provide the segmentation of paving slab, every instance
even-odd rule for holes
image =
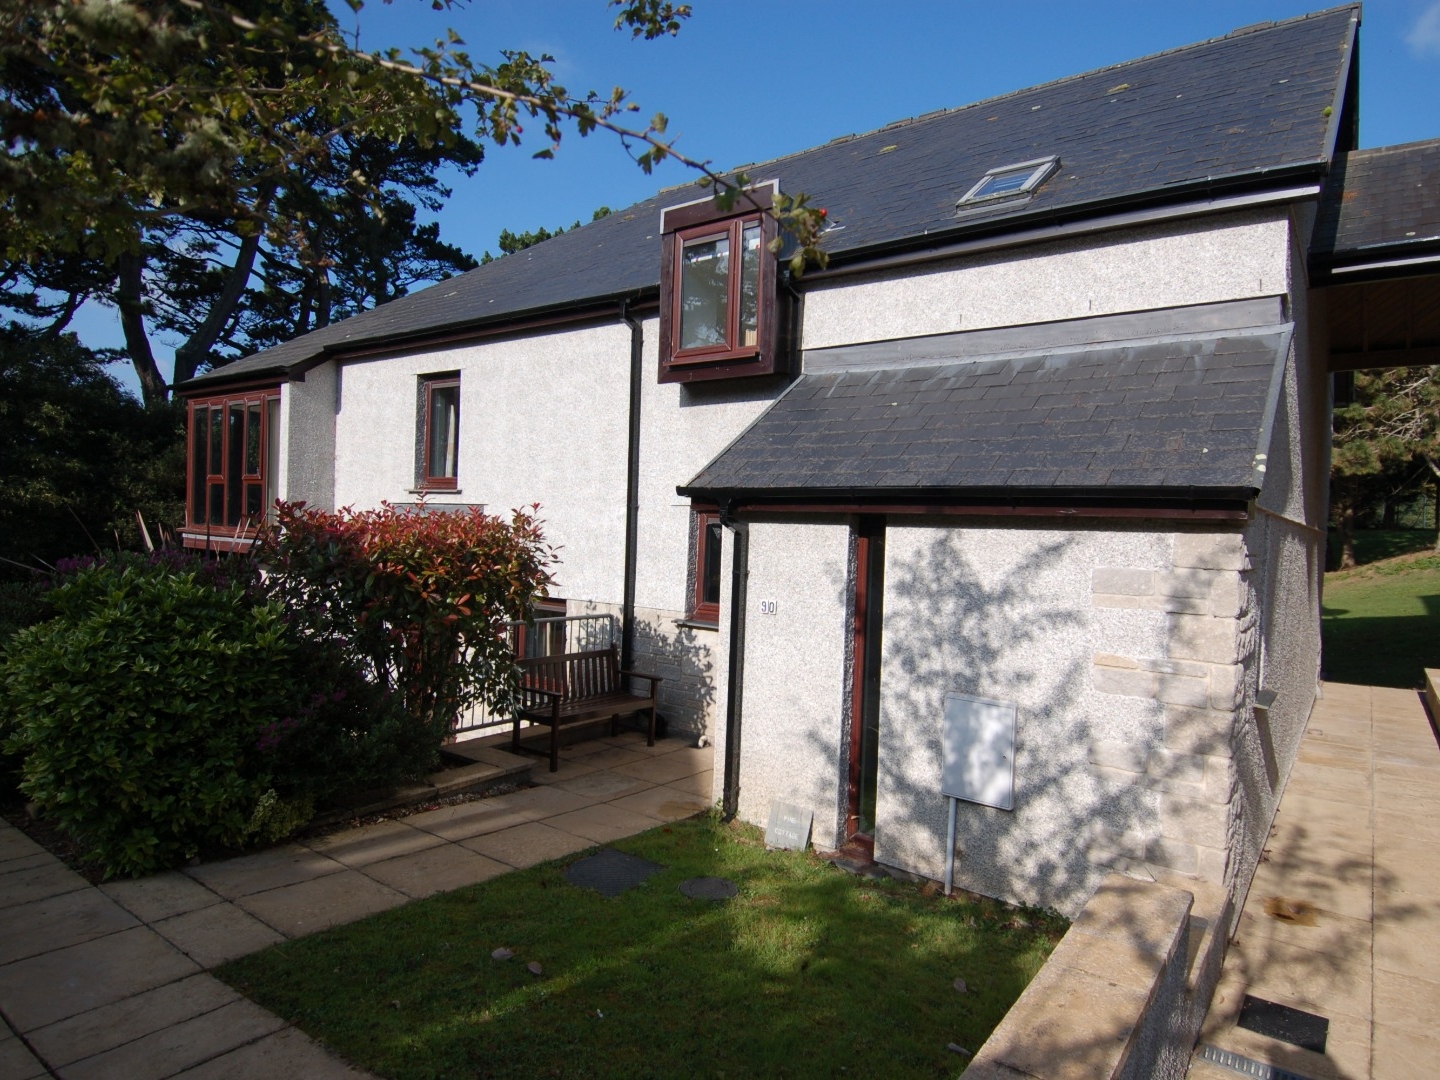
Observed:
[[[199,967],[149,928],[140,926],[91,941],[0,966],[0,1008],[21,1033],[109,1004],[197,972]]]
[[[608,769],[623,765],[649,760],[647,756],[629,747],[611,746],[607,745],[602,748],[574,754],[572,760],[600,768]],[[587,747],[593,744],[580,744]]]
[[[246,896],[236,901],[239,906],[288,937],[297,937],[353,921],[405,903],[409,898],[356,870],[347,869],[341,872]]]
[[[101,885],[100,890],[145,922],[152,922],[224,902],[222,897],[185,874],[175,871],[169,871],[138,879],[108,882]]]
[[[240,994],[210,975],[197,974],[51,1024],[29,1033],[28,1037],[35,1049],[53,1066],[59,1068],[72,1062],[91,1057],[240,1000]]]
[[[7,872],[0,865],[0,909],[89,888],[89,882],[51,856],[43,859],[39,857],[16,860],[14,867]]]
[[[698,795],[713,803],[714,799],[714,774],[712,770],[707,770],[669,783],[665,786],[684,793]]]
[[[536,769],[531,776],[531,782],[544,786],[551,786],[561,781],[565,781],[589,774],[600,770],[601,766],[588,764],[583,761],[567,761],[562,758],[559,770],[554,773],[549,772],[548,768]]]
[[[1440,1040],[1390,1026],[1376,1028],[1373,1049],[1372,1075],[1383,1080],[1434,1080],[1440,1061]]]
[[[589,840],[539,822],[528,822],[512,828],[462,841],[462,846],[510,867],[524,868],[586,850],[594,845]]]
[[[176,1080],[270,1080],[281,1077],[299,1080],[363,1080],[371,1075],[351,1067],[325,1051],[319,1044],[294,1028],[287,1028],[176,1075]]]
[[[311,880],[346,870],[345,865],[299,844],[286,845],[249,855],[187,869],[186,873],[225,898],[233,900],[248,895]]]
[[[48,854],[43,847],[32,840],[19,829],[5,822],[0,822],[0,870],[4,869],[3,864],[15,859],[43,854]]]
[[[687,752],[683,751],[615,767],[616,772],[655,784],[666,784],[702,772],[710,767],[710,761],[700,752]]]
[[[520,824],[530,819],[512,804],[514,794],[448,806],[406,817],[406,824],[445,840],[455,841]]]
[[[178,915],[150,924],[155,931],[207,970],[239,957],[251,954],[284,940],[283,935],[234,904],[225,903]]]
[[[507,872],[512,868],[454,843],[366,866],[364,874],[410,898],[417,899],[484,881]]]
[[[653,818],[666,823],[697,815],[710,807],[709,800],[698,795],[683,793],[667,786],[653,788],[612,801],[609,805]]]
[[[648,830],[662,823],[657,819],[620,808],[611,804],[599,804],[585,809],[545,819],[545,823],[551,827],[563,830],[596,843],[607,843]]]
[[[31,1053],[22,1040],[12,1034],[0,1038],[0,1076],[10,1080],[35,1080],[35,1078],[47,1078],[51,1075],[48,1069]]]
[[[94,889],[83,889],[0,910],[0,965],[77,944],[140,925],[138,920],[108,897]]]
[[[603,769],[586,775],[553,784],[548,790],[553,791],[558,790],[599,801],[615,799],[654,786],[654,782],[623,774],[617,770]]]
[[[129,1080],[163,1080],[189,1067],[209,1060],[285,1027],[284,1021],[249,1001],[241,999],[96,1055],[67,1065],[64,1070],[65,1080],[112,1080],[118,1076]]]
[[[386,821],[375,824],[347,830],[303,841],[306,846],[319,853],[351,867],[358,867],[415,852],[444,842],[441,837],[409,824],[405,821]]]
[[[529,820],[541,820],[559,814],[580,810],[604,801],[596,796],[580,794],[555,786],[544,788],[532,788],[508,797],[511,806]]]

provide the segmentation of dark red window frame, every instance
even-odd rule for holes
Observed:
[[[675,208],[665,211],[661,282],[660,383],[688,382],[771,374],[781,370],[777,354],[777,261],[769,246],[779,233],[776,221],[765,209],[771,204],[771,190],[767,188],[752,195],[758,209],[743,196],[736,203],[738,212],[720,213],[712,201]],[[730,246],[727,333],[725,343],[698,348],[680,349],[682,263],[686,242],[728,236]],[[747,345],[739,340],[742,258],[741,243],[746,225],[758,224],[761,228],[757,298],[757,341]]]
[[[696,512],[695,578],[693,594],[691,600],[691,618],[697,622],[719,624],[719,610],[720,575],[723,571],[719,564],[722,538],[714,533],[719,527],[719,514],[712,512]],[[712,576],[709,571],[713,562],[715,570],[713,588],[709,588]]]
[[[419,487],[424,490],[452,491],[458,489],[458,470],[460,407],[459,389],[460,377],[457,373],[440,376],[427,376],[422,378],[424,398],[424,428],[422,437]],[[456,394],[454,429],[451,433],[454,472],[450,475],[433,475],[430,471],[432,447],[435,390],[454,387]]]
[[[275,463],[271,451],[280,397],[279,387],[266,387],[193,398],[187,402],[186,546],[215,546],[215,539],[237,539],[252,536],[274,510],[266,494],[273,489]]]

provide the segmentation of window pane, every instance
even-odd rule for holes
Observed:
[[[227,413],[228,417],[227,445],[228,451],[226,472],[227,514],[226,523],[233,526],[238,524],[241,518],[242,456],[244,445],[244,403],[233,402],[228,405]]]
[[[271,398],[266,400],[266,424],[265,455],[263,465],[264,499],[266,519],[272,521],[276,518],[275,504],[278,496],[279,430],[279,398]]]
[[[453,479],[457,476],[459,385],[449,384],[430,387],[430,400],[427,454],[427,476],[431,479]]]
[[[202,523],[206,520],[205,487],[207,469],[208,423],[208,411],[204,408],[195,408],[191,413],[193,427],[192,436],[191,469],[192,473],[191,504],[192,522]]]
[[[258,523],[262,515],[262,489],[260,484],[256,482],[250,482],[245,484],[245,517],[252,523]]]
[[[218,525],[223,521],[224,513],[224,486],[218,482],[208,485],[209,495],[209,503],[208,520],[211,525]]]
[[[209,411],[209,419],[210,451],[207,472],[211,475],[218,475],[223,473],[222,449],[223,445],[223,414],[220,406],[212,406]]]
[[[988,179],[975,193],[971,198],[976,199],[1007,194],[1019,191],[1033,174],[1035,170],[1024,170],[1026,171],[999,174]]]
[[[259,476],[261,469],[261,413],[262,407],[260,402],[253,402],[248,404],[247,410],[245,448],[245,472],[247,476]]]
[[[718,521],[705,522],[704,535],[705,550],[702,564],[701,597],[703,604],[718,604],[720,600],[721,556],[721,526]]]
[[[680,334],[679,347],[681,351],[727,344],[728,337],[730,240],[726,235],[685,242],[683,247],[680,274]]]
[[[759,221],[745,225],[742,236],[740,298],[740,344],[744,346],[755,346],[758,342],[760,273],[761,227]]]

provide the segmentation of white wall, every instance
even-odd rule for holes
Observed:
[[[618,602],[622,593],[630,333],[627,326],[616,324],[438,349],[427,353],[349,362],[344,366],[336,428],[336,505],[373,508],[381,501],[414,502],[417,378],[428,373],[460,371],[461,393],[458,493],[434,494],[431,501],[483,504],[489,513],[502,514],[538,501],[548,540],[560,549],[555,593],[568,599]]]
[[[334,506],[336,467],[336,411],[337,371],[334,364],[324,364],[306,373],[304,380],[285,383],[281,387],[282,467],[278,488],[279,497],[287,501],[303,501],[315,507],[331,510]]]
[[[776,798],[814,810],[812,841],[818,849],[837,847],[843,795],[840,777],[848,583],[849,524],[813,519],[809,521],[768,521],[751,523],[744,673],[739,815],[742,819],[764,826]],[[754,614],[759,600],[775,600],[775,615]],[[722,739],[716,755],[716,785],[719,790],[724,759]],[[727,534],[726,559],[733,549]]]
[[[1018,705],[1014,811],[961,804],[958,816],[956,882],[984,894],[1073,910],[1084,902],[1108,868],[1090,849],[1122,847],[1117,838],[1133,835],[1140,854],[1158,836],[1159,796],[1130,773],[1092,764],[1097,747],[1132,747],[1131,760],[1142,762],[1164,742],[1163,706],[1157,700],[1101,692],[1091,677],[1095,654],[1164,658],[1167,647],[1167,614],[1162,610],[1119,609],[1092,605],[1092,580],[1097,567],[1120,566],[1161,574],[1170,570],[1171,536],[1141,529],[1077,530],[1023,525],[957,527],[937,522],[892,526],[887,530],[876,859],[934,878],[943,877],[947,806],[939,791],[943,705],[947,691],[1014,702]]]
[[[851,278],[806,290],[803,345],[805,349],[1066,319],[1279,294],[1288,286],[1288,220],[1284,208],[1205,217],[970,256],[906,272]]]

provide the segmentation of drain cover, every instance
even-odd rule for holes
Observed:
[[[679,886],[680,891],[689,898],[700,900],[723,901],[733,898],[738,894],[738,887],[730,880],[717,877],[697,877],[683,881]]]
[[[1319,1053],[1324,1054],[1328,1033],[1328,1019],[1311,1013],[1245,994],[1236,1026]]]
[[[1309,1078],[1272,1065],[1255,1060],[1240,1054],[1210,1045],[1205,1045],[1195,1054],[1198,1060],[1221,1066],[1237,1073],[1259,1080],[1309,1080]]]
[[[608,897],[617,896],[642,883],[649,877],[666,868],[643,858],[606,848],[594,855],[571,864],[565,871],[566,879],[576,886],[593,889]]]

